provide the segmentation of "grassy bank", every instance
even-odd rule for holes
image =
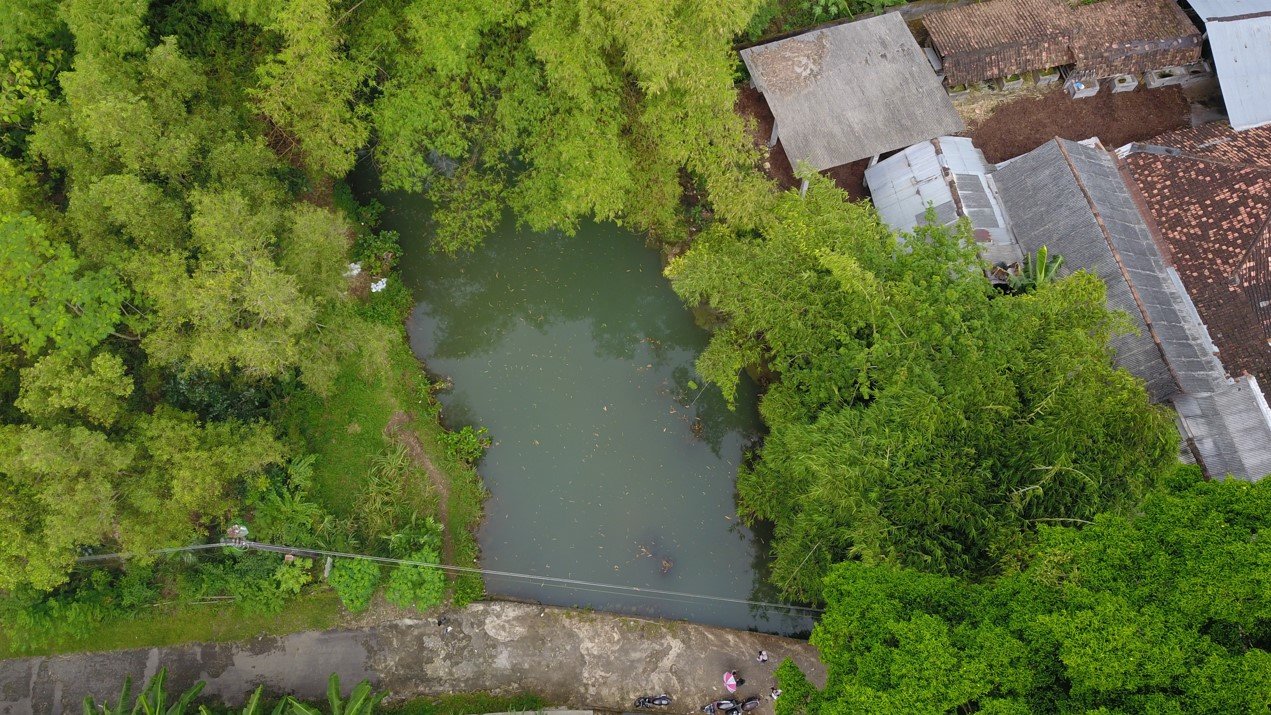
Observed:
[[[548,704],[540,697],[531,693],[503,696],[482,692],[456,693],[438,697],[419,698],[399,703],[384,704],[382,711],[390,715],[471,715],[485,713],[510,712],[538,712]]]
[[[361,350],[345,359],[329,397],[323,398],[309,391],[295,394],[275,421],[283,433],[315,454],[313,498],[339,518],[376,522],[364,525],[365,540],[391,538],[394,528],[413,517],[434,516],[444,525],[447,537],[446,560],[457,565],[472,565],[478,553],[474,532],[480,517],[485,491],[474,468],[456,455],[452,440],[438,420],[440,408],[432,394],[430,381],[409,347],[401,328],[366,323]],[[385,464],[391,463],[394,477],[387,485],[382,477]],[[465,593],[470,595],[481,590],[479,581],[465,585]],[[374,551],[383,544],[363,543],[357,546],[365,552]]]
[[[280,635],[299,631],[328,629],[338,625],[343,612],[339,600],[329,588],[311,590],[293,599],[282,613],[271,615],[253,613],[236,604],[178,604],[158,605],[141,610],[129,618],[109,621],[84,636],[57,640],[32,651],[18,652],[11,647],[5,633],[0,632],[0,659],[53,655],[73,652],[98,651],[176,645],[191,642],[224,642],[245,640],[263,635]]]

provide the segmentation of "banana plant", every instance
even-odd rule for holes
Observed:
[[[371,715],[375,707],[386,697],[386,693],[376,694],[372,692],[370,682],[365,680],[355,686],[347,699],[340,697],[340,681],[338,675],[333,673],[328,682],[327,696],[329,709],[327,715]],[[291,700],[292,715],[324,715],[320,709]]]
[[[1027,256],[1019,274],[1011,277],[1009,282],[1011,289],[1017,292],[1025,292],[1036,289],[1057,279],[1057,274],[1064,262],[1064,258],[1060,255],[1050,256],[1047,247],[1043,244],[1034,255]]]
[[[130,677],[126,677],[119,699],[113,706],[108,703],[97,704],[91,696],[87,696],[83,702],[83,715],[185,715],[191,703],[204,688],[205,683],[200,681],[183,693],[170,706],[164,687],[167,673],[166,668],[162,668],[146,684],[130,708],[128,704],[132,684]]]
[[[241,710],[230,710],[226,715],[266,715],[265,705],[261,701],[263,694],[264,686],[259,686]],[[286,715],[288,706],[292,703],[290,698],[285,698],[277,703],[273,709],[269,711],[269,715]],[[200,706],[199,715],[217,715],[205,706]]]

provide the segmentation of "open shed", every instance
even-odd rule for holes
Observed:
[[[1205,25],[1219,81],[1231,126],[1238,131],[1271,124],[1271,0],[1191,0],[1190,4]]]
[[[888,14],[817,30],[740,51],[756,88],[763,94],[775,118],[774,136],[781,141],[793,167],[801,161],[820,171],[901,148],[942,135],[958,133],[965,128],[934,71],[898,13]]]

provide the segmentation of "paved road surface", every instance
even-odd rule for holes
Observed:
[[[736,667],[746,680],[741,695],[766,694],[772,682],[772,670],[783,657],[792,657],[819,686],[826,676],[813,648],[805,642],[751,632],[518,603],[488,602],[442,613],[443,625],[435,619],[396,621],[364,629],[300,633],[239,643],[202,644],[0,661],[0,715],[79,713],[83,696],[114,697],[127,674],[137,683],[167,665],[172,686],[184,688],[201,679],[208,683],[203,693],[237,705],[256,685],[309,698],[322,698],[329,673],[339,673],[346,690],[365,677],[397,697],[467,691],[540,692],[551,704],[601,710],[626,710],[637,695],[667,692],[675,699],[669,713],[688,713],[723,694],[722,672]],[[762,667],[753,657],[761,647],[773,656]],[[772,714],[767,698],[758,715]]]

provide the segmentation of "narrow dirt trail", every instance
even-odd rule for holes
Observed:
[[[451,491],[448,478],[433,463],[427,454],[417,433],[413,428],[414,417],[406,412],[396,411],[384,429],[384,435],[403,447],[416,466],[423,470],[438,495],[438,511],[441,522],[447,527],[443,530],[442,563],[452,564],[454,553],[449,507]]]
[[[363,628],[301,633],[237,643],[204,644],[0,661],[0,714],[79,712],[84,696],[115,697],[126,675],[138,683],[166,665],[172,690],[184,689],[201,679],[207,683],[204,694],[237,706],[260,683],[273,692],[316,698],[323,696],[329,674],[338,673],[346,690],[366,678],[396,699],[465,691],[538,692],[551,704],[594,710],[624,711],[638,695],[668,693],[675,701],[663,712],[684,715],[723,695],[722,672],[736,668],[745,679],[739,695],[765,695],[773,682],[772,672],[782,659],[791,657],[818,686],[824,685],[825,671],[813,647],[799,640],[701,625],[508,602],[485,602],[429,614],[429,618],[391,621]],[[772,715],[772,702],[765,697],[755,715]],[[754,658],[760,648],[770,652],[772,661],[761,665]]]

